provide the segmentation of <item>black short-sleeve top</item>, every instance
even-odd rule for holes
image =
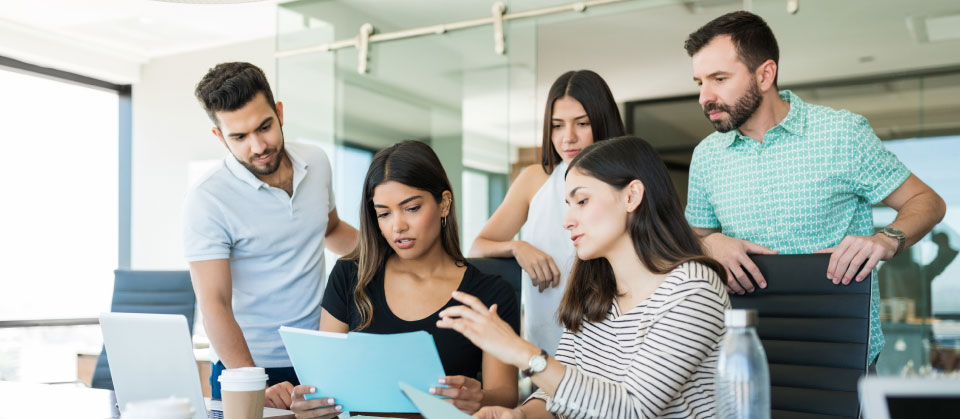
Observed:
[[[385,298],[384,278],[385,266],[381,266],[366,289],[373,306],[372,324],[360,332],[380,334],[403,333],[424,330],[433,336],[445,372],[447,376],[461,375],[477,379],[482,367],[482,351],[462,335],[454,330],[437,328],[436,324],[439,319],[438,313],[444,309],[462,304],[452,298],[440,309],[425,318],[414,321],[408,321],[398,318],[390,309]],[[467,262],[467,268],[457,290],[478,297],[487,307],[498,304],[497,314],[519,334],[520,313],[519,306],[513,288],[499,276],[485,274]],[[341,259],[336,263],[329,277],[322,301],[322,307],[335,318],[347,324],[351,331],[360,326],[360,314],[354,302],[353,292],[358,280],[358,269],[355,261]]]

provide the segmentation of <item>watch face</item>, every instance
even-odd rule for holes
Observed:
[[[541,355],[531,359],[530,363],[530,367],[532,371],[538,372],[543,370],[546,366],[547,362],[546,357]]]
[[[889,227],[884,227],[882,231],[886,234],[891,236],[898,237],[904,237],[905,235],[903,232],[895,228]]]

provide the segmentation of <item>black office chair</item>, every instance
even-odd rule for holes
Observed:
[[[733,308],[757,310],[759,315],[758,333],[767,356],[770,369],[772,418],[777,419],[822,418],[857,418],[860,414],[857,386],[858,379],[866,373],[868,359],[871,286],[869,280],[844,286],[834,284],[826,278],[829,254],[806,255],[755,255],[751,257],[767,281],[767,287],[742,296],[730,294]]]
[[[116,270],[111,308],[112,312],[165,314],[180,314],[186,317],[191,335],[196,305],[196,298],[191,284],[189,271],[150,271]],[[105,350],[101,349],[91,383],[92,388],[114,389]]]
[[[472,264],[480,271],[489,274],[499,275],[512,286],[515,291],[518,305],[521,301],[521,269],[515,258],[468,258],[467,261]]]

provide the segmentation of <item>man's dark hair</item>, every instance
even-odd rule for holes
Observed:
[[[263,93],[267,102],[276,114],[276,105],[268,82],[262,70],[253,64],[242,62],[220,63],[209,70],[196,87],[195,95],[212,121],[219,126],[215,113],[219,111],[233,111],[239,109],[251,101],[259,93]]]
[[[772,60],[779,65],[779,47],[773,32],[762,18],[752,13],[745,11],[736,11],[721,16],[711,21],[689,35],[683,46],[691,57],[718,36],[729,35],[737,49],[740,61],[744,63],[750,71],[754,71],[765,61]],[[779,67],[774,79],[774,86],[776,86],[779,73]]]

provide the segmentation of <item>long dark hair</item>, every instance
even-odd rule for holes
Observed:
[[[571,161],[567,174],[574,168],[620,190],[636,179],[644,184],[644,193],[639,207],[628,216],[627,226],[635,251],[646,268],[655,273],[664,274],[684,263],[693,261],[703,264],[723,277],[724,269],[718,262],[704,255],[700,241],[684,218],[679,199],[663,162],[649,143],[635,136],[624,136],[588,146]],[[558,317],[565,327],[575,333],[579,331],[583,321],[599,322],[605,318],[617,293],[617,285],[611,265],[605,257],[582,261],[578,258],[575,262],[567,288],[558,311]]]
[[[555,81],[549,90],[545,110],[541,156],[541,165],[546,173],[550,174],[553,170],[562,160],[552,141],[552,120],[554,104],[560,98],[568,96],[578,101],[583,107],[590,121],[594,143],[626,134],[619,110],[608,85],[597,73],[589,70],[567,71]]]
[[[405,140],[380,151],[374,156],[364,180],[360,213],[359,242],[357,246],[345,259],[354,261],[358,264],[357,284],[354,290],[354,302],[361,316],[360,324],[355,330],[361,330],[372,324],[373,310],[372,303],[366,289],[378,270],[394,251],[381,233],[372,200],[375,188],[388,181],[394,181],[430,193],[439,205],[444,191],[451,192],[450,208],[441,228],[441,243],[445,251],[449,255],[461,266],[466,262],[460,248],[459,234],[451,185],[440,161],[435,152],[427,145],[419,141]]]

